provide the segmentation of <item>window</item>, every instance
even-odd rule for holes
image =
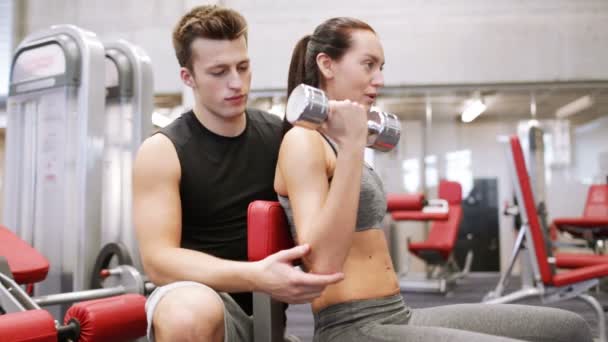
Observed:
[[[420,182],[419,171],[420,167],[418,158],[413,158],[411,159],[407,159],[402,162],[403,178],[403,185],[405,190],[410,193],[417,192],[419,189]]]
[[[13,49],[12,45],[13,25],[12,21],[13,11],[13,0],[0,0],[0,103],[4,103],[3,99],[7,96],[8,92],[9,72]]]
[[[466,198],[472,189],[473,185],[472,162],[472,155],[471,150],[460,150],[446,153],[445,157],[446,165],[446,179],[460,183],[462,187],[462,192],[463,198]]]
[[[403,178],[403,183],[404,187],[407,192],[414,192],[421,191],[422,186],[420,178],[421,174],[420,165],[420,161],[416,157],[411,159],[407,159],[402,162]],[[437,158],[435,155],[425,156],[425,162],[426,172],[425,170],[426,185],[428,188],[437,187],[439,179],[437,165]]]
[[[425,157],[425,162],[426,170],[425,174],[426,184],[427,188],[433,188],[438,185],[439,177],[437,165],[437,157],[434,155],[430,155]]]

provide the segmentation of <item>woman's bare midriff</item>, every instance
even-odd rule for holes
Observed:
[[[343,281],[327,287],[320,297],[312,302],[312,312],[317,312],[326,307],[336,304],[357,300],[387,297],[401,292],[388,250],[384,232],[379,229],[370,229],[354,233],[352,246],[346,259],[343,269],[345,277]]]

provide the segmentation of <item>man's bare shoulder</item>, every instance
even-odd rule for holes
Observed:
[[[179,161],[175,147],[171,140],[163,134],[155,134],[144,140],[137,153],[134,168],[134,177],[148,175],[162,178],[167,177],[174,178],[179,176],[181,171]]]

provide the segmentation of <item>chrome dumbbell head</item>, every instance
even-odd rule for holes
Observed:
[[[311,129],[317,129],[327,119],[329,110],[329,101],[325,94],[322,90],[303,84],[299,84],[291,93],[288,99],[286,109],[286,117],[289,122],[296,125]],[[368,112],[368,135],[367,146],[379,151],[386,152],[392,150],[397,144],[400,138],[400,133],[401,129],[399,121],[395,115],[389,113],[372,110]]]
[[[397,117],[393,114],[374,110],[370,110],[368,114],[368,135],[367,146],[376,150],[384,152],[387,152],[393,149],[398,143],[400,139],[401,126]]]
[[[327,119],[329,108],[328,100],[325,94],[322,90],[304,84],[300,84],[292,91],[288,99],[286,107],[286,117],[288,121],[294,125],[302,126],[311,129],[316,129]]]

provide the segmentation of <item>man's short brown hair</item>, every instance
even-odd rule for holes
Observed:
[[[192,71],[192,54],[191,43],[197,38],[204,38],[220,40],[234,40],[244,35],[247,40],[247,24],[243,16],[234,10],[214,5],[205,5],[196,7],[182,17],[176,26],[173,32],[173,43],[177,59],[181,67],[185,67]]]

